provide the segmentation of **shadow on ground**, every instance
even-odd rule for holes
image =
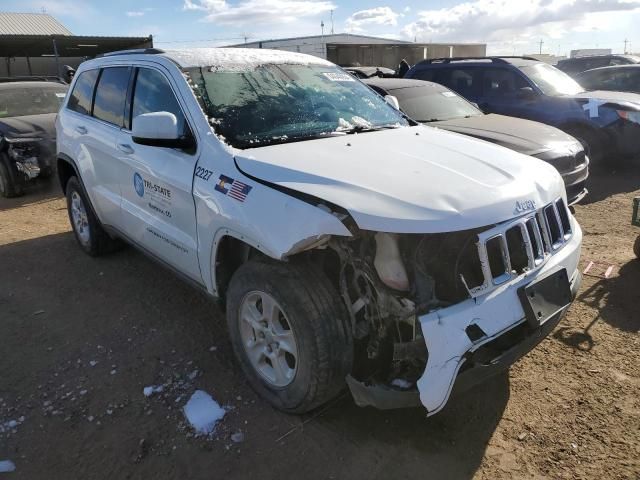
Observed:
[[[588,195],[579,203],[585,205],[598,202],[615,194],[631,192],[637,190],[640,185],[640,168],[637,161],[635,164],[625,164],[623,160],[619,160],[620,164],[615,167],[606,166],[594,167],[590,167],[590,176],[587,181]]]
[[[39,180],[33,182],[26,187],[24,195],[18,197],[10,198],[0,197],[0,211],[8,210],[21,207],[25,205],[45,202],[52,199],[62,197],[62,191],[59,185],[57,177],[54,176],[48,179]]]
[[[13,458],[19,468],[11,478],[45,479],[54,471],[58,478],[206,478],[217,477],[274,479],[279,478],[473,478],[509,399],[509,379],[505,373],[451,400],[442,413],[428,419],[423,409],[384,411],[357,408],[347,393],[325,408],[302,418],[275,412],[248,388],[228,342],[223,311],[213,302],[131,248],[102,258],[91,258],[80,252],[71,233],[66,233],[0,246],[0,313],[0,337],[4,342],[0,372],[0,396],[21,411],[23,402],[41,405],[43,392],[65,383],[63,391],[80,383],[88,392],[80,404],[65,411],[70,420],[43,415],[38,408],[27,411],[27,420],[5,446],[0,442],[0,458]],[[176,421],[160,402],[153,405],[153,414],[144,411],[150,403],[142,394],[142,387],[157,381],[161,371],[179,360],[190,360],[203,371],[196,384],[223,404],[233,406],[223,423],[230,431],[243,430],[247,439],[240,445],[233,445],[227,437],[209,443],[188,437],[176,429]],[[128,406],[109,416],[102,414],[111,402],[123,402]],[[142,461],[133,461],[140,446],[144,438],[146,453]],[[100,360],[95,369],[78,368],[93,359]],[[104,349],[98,358],[97,344]],[[85,420],[90,413],[96,421]]]

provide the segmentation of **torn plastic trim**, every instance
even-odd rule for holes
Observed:
[[[320,208],[323,206],[327,207],[331,213],[339,219],[349,231],[353,234],[357,233],[359,229],[356,223],[346,209],[335,204],[309,194],[305,193],[258,178],[244,171],[239,165],[234,155],[234,164],[237,170],[250,179],[262,185],[280,192],[304,202],[310,205]]]

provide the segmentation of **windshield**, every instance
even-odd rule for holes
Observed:
[[[524,72],[540,89],[544,94],[553,96],[562,95],[574,95],[585,91],[579,84],[565,73],[552,66],[542,63],[533,65],[520,67],[520,70]]]
[[[409,125],[404,117],[379,96],[350,75],[334,66],[314,65],[268,64],[257,66],[195,68],[187,70],[195,93],[217,134],[235,148],[249,148],[278,143],[387,128],[392,128]]]
[[[61,85],[41,88],[29,87],[18,87],[0,90],[0,118],[14,117],[52,113],[56,113],[65,97],[67,88]]]
[[[403,112],[413,119],[420,122],[427,122],[482,115],[484,114],[470,103],[453,92],[448,90],[442,90],[424,86],[426,87],[405,88],[389,92],[397,97],[401,108]]]

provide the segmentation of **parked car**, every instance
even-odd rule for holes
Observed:
[[[582,142],[592,162],[603,160],[605,153],[612,158],[619,156],[636,156],[640,150],[640,95],[631,93],[599,91],[587,92],[576,82],[564,73],[549,65],[530,57],[488,57],[484,58],[458,58],[425,60],[412,68],[405,77],[437,82],[450,88],[476,104],[485,112],[529,119],[557,127]]]
[[[565,184],[569,205],[573,205],[582,199],[587,193],[586,185],[589,161],[580,142],[556,128],[536,122],[517,118],[494,114],[485,114],[474,105],[444,86],[431,82],[407,79],[377,79],[366,79],[364,82],[384,97],[388,95],[395,97],[401,110],[414,120],[435,127],[467,135],[491,142],[550,163],[561,173]]]
[[[576,75],[575,79],[581,86],[587,90],[603,90],[627,92],[640,93],[640,64],[628,65],[599,68],[586,71]]]
[[[594,55],[563,59],[557,62],[557,68],[563,71],[569,75],[574,76],[582,72],[596,68],[640,63],[640,57],[632,55],[613,55]]]
[[[344,70],[350,73],[356,77],[356,78],[363,79],[375,77],[391,78],[396,76],[396,72],[392,69],[384,67],[345,67]]]
[[[0,196],[13,197],[23,194],[25,185],[36,178],[48,178],[53,174],[55,166],[55,117],[59,107],[66,94],[67,86],[56,82],[32,81],[0,83]]]
[[[224,299],[231,343],[251,386],[275,407],[290,412],[306,412],[331,399],[347,384],[358,404],[387,408],[423,404],[431,415],[444,407],[454,384],[460,389],[510,365],[541,341],[563,317],[580,284],[579,261],[582,231],[568,209],[562,178],[552,166],[489,143],[416,124],[342,69],[317,57],[282,51],[223,48],[163,52],[155,50],[113,54],[81,63],[57,120],[58,170],[76,240],[87,254],[100,255],[116,247],[115,238],[124,240],[164,263],[213,297]]]

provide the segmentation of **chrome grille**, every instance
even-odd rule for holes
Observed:
[[[472,297],[476,297],[539,267],[545,262],[547,258],[564,245],[572,237],[570,215],[563,199],[559,199],[536,211],[512,221],[504,223],[478,234],[476,246],[484,280],[481,285],[469,285],[461,275],[461,279]]]

